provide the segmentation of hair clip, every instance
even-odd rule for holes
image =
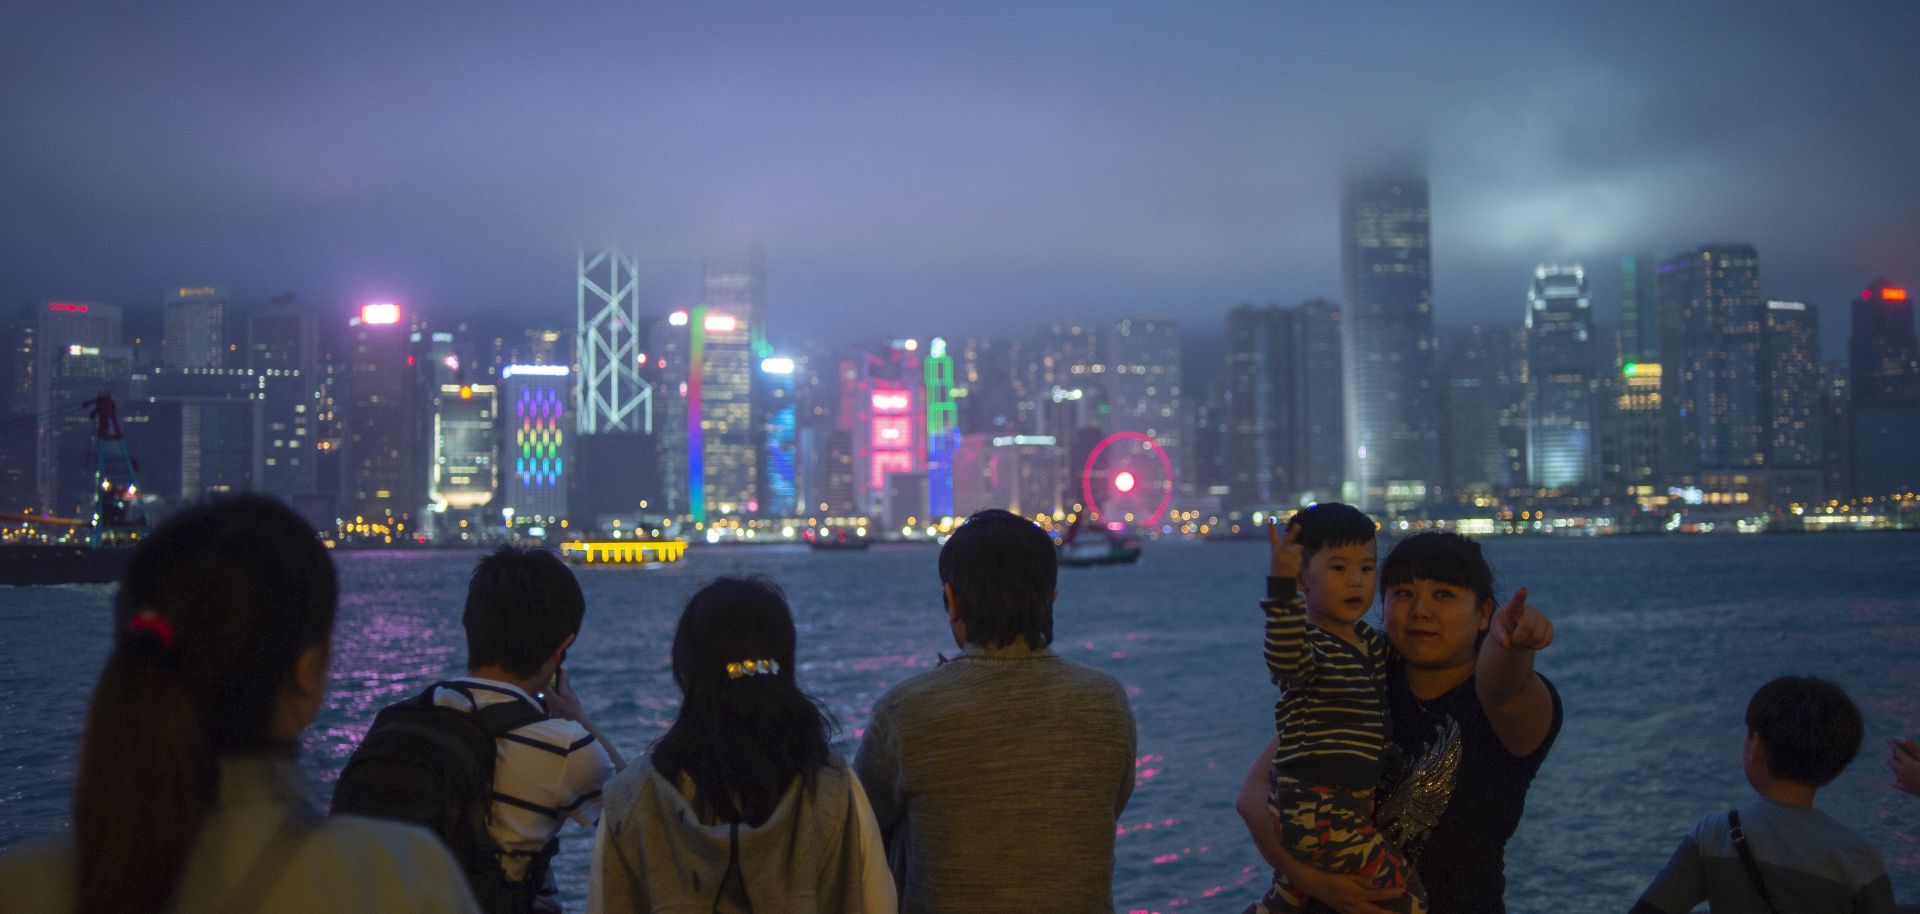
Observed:
[[[148,609],[138,613],[128,622],[129,634],[144,632],[152,634],[164,649],[172,649],[175,642],[174,632],[170,624],[155,611]]]
[[[726,663],[726,671],[729,678],[736,679],[748,676],[777,674],[780,668],[777,661],[768,659],[760,659]]]

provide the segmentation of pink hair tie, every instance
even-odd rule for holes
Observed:
[[[170,624],[153,610],[147,609],[138,613],[129,621],[129,632],[146,632],[152,634],[165,649],[173,649],[175,641],[174,633]]]

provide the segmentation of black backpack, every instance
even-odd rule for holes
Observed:
[[[551,841],[532,861],[525,881],[508,881],[501,867],[502,850],[489,834],[496,752],[495,739],[515,729],[548,718],[542,710],[523,700],[500,702],[470,711],[435,705],[432,695],[437,688],[452,688],[474,701],[471,691],[459,682],[439,682],[414,698],[383,708],[342,771],[333,795],[332,812],[395,820],[423,826],[439,835],[463,869],[481,909],[489,914],[523,914],[531,910],[535,891],[543,882],[558,841]]]

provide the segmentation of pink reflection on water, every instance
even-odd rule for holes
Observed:
[[[892,654],[858,658],[848,663],[848,668],[856,672],[875,672],[889,670],[923,668],[929,666],[929,658],[919,654]]]
[[[1151,830],[1155,828],[1166,828],[1180,824],[1181,820],[1177,817],[1168,817],[1158,821],[1148,820],[1131,825],[1121,824],[1116,826],[1116,836],[1123,836],[1131,833]]]

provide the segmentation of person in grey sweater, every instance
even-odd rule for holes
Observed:
[[[1051,650],[1057,563],[1052,541],[1035,524],[1005,511],[988,510],[969,517],[943,548],[938,561],[948,620],[960,656],[893,686],[877,700],[854,764],[883,833],[903,912],[1111,912],[1115,825],[1134,789],[1135,723],[1123,688],[1111,675],[1063,659]]]

